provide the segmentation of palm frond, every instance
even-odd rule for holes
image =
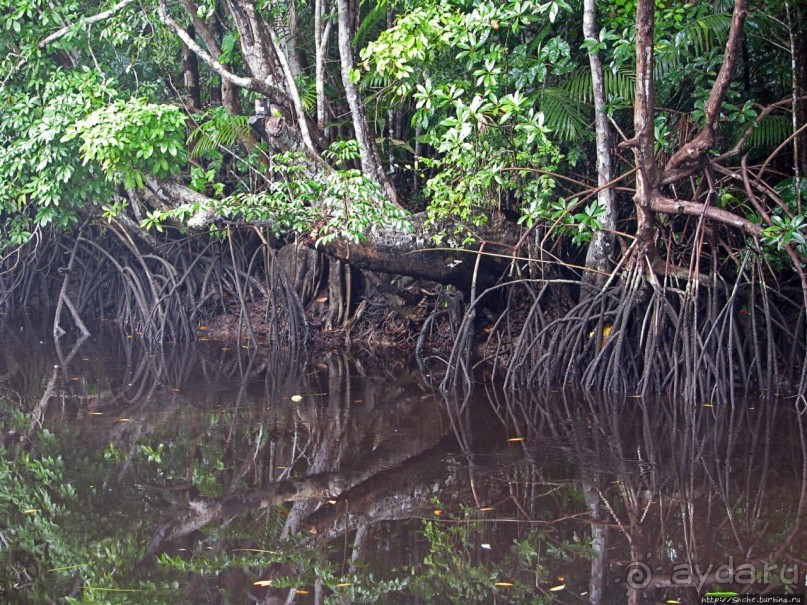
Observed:
[[[607,97],[621,97],[627,101],[632,103],[635,92],[635,72],[627,68],[623,68],[615,74],[609,70],[604,71],[604,82]],[[593,96],[591,72],[587,69],[581,69],[574,72],[566,81],[563,86],[571,98],[583,103],[593,105]]]
[[[231,147],[241,140],[248,138],[250,131],[246,116],[232,115],[223,107],[217,107],[206,112],[198,126],[188,135],[188,144],[191,150],[191,157],[196,158],[208,157],[217,155],[219,147]]]
[[[763,149],[771,149],[781,144],[792,132],[793,125],[790,117],[785,115],[769,115],[764,117],[753,131],[745,142],[744,149],[760,148]],[[738,130],[733,138],[736,142],[743,133],[743,131]]]
[[[571,95],[566,88],[552,87],[542,89],[539,101],[539,106],[544,115],[546,126],[551,129],[559,140],[568,141],[581,138],[584,133],[591,130],[591,119],[588,108]]]
[[[654,78],[660,79],[672,71],[682,67],[690,57],[707,53],[716,48],[724,46],[727,39],[731,21],[731,13],[714,13],[698,18],[677,33],[674,40],[669,42],[666,52],[657,52],[655,58]]]
[[[377,27],[379,23],[386,19],[388,2],[385,0],[380,0],[367,15],[363,18],[356,31],[353,41],[356,48],[363,48],[373,30]]]

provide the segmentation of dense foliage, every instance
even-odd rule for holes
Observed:
[[[707,4],[640,0],[583,1],[388,0],[366,3],[344,0],[275,3],[225,0],[52,4],[34,0],[4,3],[0,31],[0,246],[3,256],[0,302],[31,301],[31,292],[59,289],[59,279],[35,287],[24,267],[38,265],[60,238],[77,234],[68,263],[78,256],[86,275],[108,274],[90,267],[85,241],[111,237],[138,260],[136,271],[109,254],[106,261],[130,290],[116,317],[147,331],[166,300],[192,310],[182,330],[169,330],[163,310],[154,339],[184,332],[201,313],[214,313],[209,274],[196,275],[180,257],[171,242],[187,243],[190,257],[214,249],[175,239],[208,228],[223,242],[236,229],[256,227],[262,244],[276,248],[294,239],[360,269],[413,275],[459,285],[476,301],[476,274],[489,271],[485,283],[518,275],[580,282],[567,299],[583,300],[593,286],[604,306],[573,314],[580,336],[560,345],[544,317],[505,339],[531,358],[520,365],[531,368],[547,343],[574,349],[572,369],[557,366],[540,379],[548,383],[576,376],[593,388],[683,390],[670,358],[691,358],[690,374],[705,362],[713,377],[696,387],[704,397],[737,368],[748,388],[806,356],[802,337],[807,290],[804,195],[807,154],[804,89],[807,73],[803,7],[778,1],[750,8],[745,0]],[[513,258],[512,269],[442,259],[420,265],[405,255],[439,250],[448,244]],[[76,324],[87,306],[109,308],[109,301],[88,300],[111,287],[88,286],[73,306],[68,281],[62,280],[57,304],[68,308]],[[341,306],[342,325],[357,306],[346,273],[333,261],[330,298]],[[743,313],[750,313],[758,336],[728,347]],[[582,336],[605,330],[615,335],[601,354]],[[251,250],[229,244],[230,261],[256,267]],[[643,343],[634,365],[620,363],[622,348],[631,340]],[[719,363],[707,349],[714,333],[727,358]],[[773,304],[777,320],[757,323]],[[680,348],[659,355],[656,342]],[[229,285],[243,299],[248,286]],[[305,278],[294,276],[297,295]]]

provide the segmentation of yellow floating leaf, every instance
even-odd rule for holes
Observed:
[[[316,299],[316,302],[321,303],[328,301],[328,297],[327,296],[323,296]]]
[[[175,393],[181,392],[179,388],[173,388],[169,389],[173,392],[177,392]]]
[[[630,395],[627,397],[632,398],[640,398],[643,396],[640,394],[636,394],[634,395]]]
[[[255,586],[260,586],[262,587],[271,586],[273,582],[273,580],[260,580],[253,582],[254,587]]]
[[[337,503],[337,501],[332,499],[331,499],[327,502],[332,505],[338,504]]]
[[[508,442],[517,442],[524,441],[524,437],[515,437],[507,439]]]
[[[443,511],[440,509],[436,509],[432,512],[434,512],[434,515],[439,516],[441,515]]]
[[[494,586],[501,587],[513,587],[514,585],[513,583],[505,582],[496,582],[495,581]]]
[[[354,401],[353,399],[353,403],[363,403],[363,400],[359,399],[355,399]]]
[[[701,405],[703,405],[703,407],[713,407],[713,404],[711,403],[705,403]]]
[[[309,591],[305,590],[297,590],[296,593],[301,595],[305,595],[309,594]]]
[[[298,394],[299,395],[294,395],[290,398],[292,402],[297,403],[301,402],[303,399],[303,397],[302,396]]]
[[[341,583],[336,585],[338,588],[351,586],[354,584],[352,583]]]
[[[674,599],[676,600],[667,600],[666,603],[672,605],[680,604],[684,602],[679,599]]]
[[[560,582],[564,582],[565,581],[565,577],[556,577],[556,580]]]
[[[495,508],[491,506],[487,506],[489,507],[482,507],[477,510],[481,511],[491,511],[495,510]]]
[[[119,420],[118,418],[118,422],[128,422],[132,420],[129,418],[120,418]]]
[[[73,381],[79,381],[80,379],[80,377],[71,377],[70,380]]]
[[[103,412],[102,412],[92,411],[94,412],[89,412],[90,415],[103,415]]]
[[[549,592],[558,592],[566,589],[566,585],[565,584],[561,584],[561,585],[556,586],[549,589]]]
[[[230,347],[224,347],[220,350],[225,351],[229,351],[233,349]]]
[[[212,340],[208,337],[201,337],[197,340],[202,341],[209,341]]]
[[[204,331],[208,330],[208,327],[206,326],[199,326],[198,329],[200,331]]]
[[[40,512],[40,509],[27,509],[21,512],[23,512],[23,514],[32,514]]]

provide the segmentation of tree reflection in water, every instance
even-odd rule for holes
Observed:
[[[390,359],[381,362],[335,354],[304,360],[217,345],[168,345],[150,352],[134,338],[89,339],[58,350],[36,339],[32,326],[7,326],[0,355],[0,564],[0,599],[11,602],[232,603],[390,602],[395,603],[614,603],[697,602],[697,594],[720,584],[755,593],[805,579],[805,413],[790,401],[729,407],[683,406],[670,400],[600,396],[569,389],[514,398],[494,390],[456,398],[434,394],[406,364]],[[748,585],[750,568],[762,572],[768,563],[767,583]]]

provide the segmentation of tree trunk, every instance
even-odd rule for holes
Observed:
[[[351,72],[354,66],[352,46],[352,33],[350,8],[347,0],[337,0],[338,16],[338,42],[341,64],[341,74],[346,96],[350,110],[356,138],[359,145],[361,165],[364,173],[370,178],[381,186],[390,200],[397,204],[398,199],[395,191],[381,165],[377,148],[367,120],[363,105],[356,85],[351,78]]]
[[[201,110],[201,99],[200,82],[197,56],[187,45],[183,44],[182,50],[184,83],[188,97],[186,102],[189,110],[193,111],[197,111]],[[195,35],[194,25],[188,26],[188,34],[193,38]]]
[[[636,20],[636,88],[634,110],[634,123],[635,135],[631,143],[634,149],[634,155],[637,168],[635,202],[637,213],[637,242],[640,253],[654,263],[657,256],[654,239],[655,234],[654,217],[651,204],[657,181],[657,169],[654,152],[654,117],[655,101],[653,76],[654,68],[654,0],[638,0]]]
[[[315,24],[315,77],[317,112],[317,126],[327,140],[330,140],[329,131],[326,125],[327,119],[327,109],[325,91],[325,60],[327,56],[332,20],[328,20],[323,26],[323,20],[326,8],[326,0],[315,0],[314,16]]]
[[[584,274],[584,280],[591,285],[600,286],[604,283],[611,268],[610,256],[614,241],[613,231],[616,227],[616,209],[614,205],[613,190],[609,187],[605,187],[598,194],[598,202],[605,210],[600,219],[604,228],[594,233],[587,252],[586,267],[592,271]],[[602,66],[598,52],[589,50],[589,58],[592,80],[595,120],[596,146],[596,159],[598,187],[602,187],[612,180],[610,148],[610,129],[605,110],[606,101]],[[599,35],[596,20],[595,0],[584,0],[583,29],[586,39],[599,40]],[[585,288],[581,291],[585,296]]]

